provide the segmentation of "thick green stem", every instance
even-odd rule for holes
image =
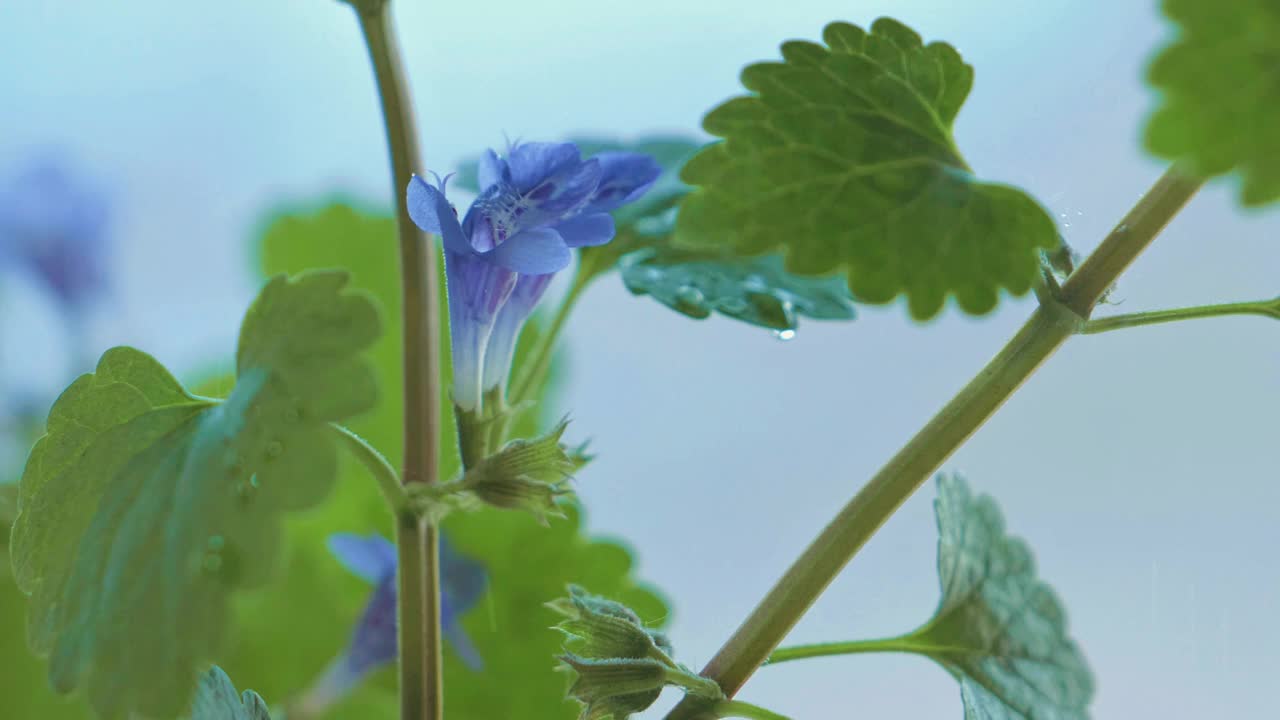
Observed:
[[[432,483],[438,480],[438,445],[440,437],[439,334],[436,252],[432,239],[415,226],[408,214],[406,188],[421,164],[413,112],[391,16],[389,0],[353,0],[375,72],[389,148],[400,245],[403,302],[404,434],[403,483]],[[443,716],[439,573],[437,530],[432,523],[403,515],[398,521],[399,567],[399,626],[401,720],[440,720]]]
[[[1203,182],[1172,169],[1166,172],[1062,287],[1059,296],[1043,304],[992,361],[918,432],[850,501],[791,566],[701,673],[717,681],[730,698],[768,657],[837,574],[907,498],[1021,386],[1059,346],[1078,331],[1101,296],[1199,189]],[[709,716],[707,703],[686,697],[668,716],[668,720],[684,720]]]
[[[1264,301],[1219,304],[1116,315],[1089,321],[1081,330],[1081,334],[1092,334],[1128,328],[1193,319],[1238,315],[1256,315],[1280,319],[1280,297]]]
[[[711,711],[716,718],[744,718],[748,720],[791,720],[785,716],[755,705],[741,701],[728,700],[719,702],[712,707]]]
[[[336,424],[330,424],[330,429],[358,460],[362,463],[375,479],[385,499],[392,510],[397,515],[405,509],[407,504],[407,495],[395,469],[376,448],[347,428]]]

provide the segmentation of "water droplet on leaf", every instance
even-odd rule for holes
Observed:
[[[266,449],[266,453],[269,458],[278,458],[284,451],[283,445],[279,441],[273,440],[268,443]]]
[[[686,285],[679,288],[675,294],[675,304],[680,312],[701,317],[705,317],[707,313],[705,296],[698,288]]]

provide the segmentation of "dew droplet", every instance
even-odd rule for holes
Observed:
[[[764,277],[758,274],[751,274],[742,280],[742,286],[748,293],[754,293],[771,294],[768,282]]]
[[[794,339],[798,333],[793,329],[786,329],[782,330],[774,331],[774,335],[777,340],[785,342]]]
[[[677,289],[675,296],[676,301],[682,310],[701,311],[705,312],[705,297],[702,291],[695,287],[689,285],[685,285]]]
[[[276,458],[283,454],[284,450],[282,443],[276,440],[271,440],[266,447],[266,453],[269,458]]]

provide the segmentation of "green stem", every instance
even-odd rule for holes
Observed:
[[[1271,300],[1261,301],[1217,304],[1165,310],[1115,315],[1087,322],[1081,330],[1081,334],[1092,334],[1127,328],[1201,318],[1206,318],[1236,315],[1257,315],[1280,319],[1280,297]]]
[[[533,393],[543,383],[553,357],[556,343],[566,322],[582,293],[589,283],[592,275],[580,271],[575,274],[573,282],[552,319],[551,324],[540,338],[524,371],[520,372],[512,388],[510,403],[514,408],[530,399]]]
[[[791,720],[785,716],[755,705],[741,701],[729,700],[719,702],[712,707],[711,712],[718,718],[745,718],[749,720]]]
[[[397,515],[406,508],[407,496],[395,469],[377,449],[346,427],[331,423],[329,428],[348,449],[366,468],[374,477],[384,498],[393,511]]]
[[[417,228],[408,214],[406,190],[413,174],[421,165],[411,101],[391,16],[389,0],[350,0],[358,16],[374,69],[389,148],[400,245],[403,304],[404,434],[403,483],[432,483],[437,481],[440,433],[439,344],[439,320],[435,245],[431,237]],[[442,720],[443,712],[440,590],[437,529],[430,522],[402,515],[398,524],[399,566],[398,614],[400,669],[401,720]]]
[[[1166,172],[1062,287],[1058,297],[1042,304],[1006,346],[879,471],[866,483],[799,557],[702,671],[703,675],[716,680],[731,698],[785,637],[831,581],[905,500],[1023,384],[1087,319],[1097,301],[1204,183],[1186,176],[1175,168]],[[667,717],[672,720],[706,717],[708,704],[687,697]]]

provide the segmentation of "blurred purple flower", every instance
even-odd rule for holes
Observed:
[[[62,163],[47,159],[30,165],[0,188],[0,261],[11,263],[38,278],[69,312],[78,314],[107,290],[106,262],[109,249],[107,241],[107,202],[102,193],[84,183]]]
[[[512,353],[520,330],[548,286],[551,276],[572,262],[571,248],[604,244],[614,237],[614,226],[610,211],[643,195],[662,172],[660,166],[648,155],[609,151],[584,161],[575,143],[523,143],[511,147],[505,160],[491,150],[482,157],[479,168],[480,193],[459,224],[456,211],[445,198],[447,177],[434,187],[415,175],[407,190],[410,214],[419,228],[442,236],[445,251],[454,373],[454,402],[465,411],[477,411],[486,392],[504,386],[510,371]]]
[[[374,589],[356,626],[348,646],[330,665],[298,704],[297,711],[305,717],[316,716],[354,689],[368,674],[394,662],[397,656],[396,589],[397,550],[393,543],[378,535],[334,534],[328,540],[330,550],[342,565],[356,575],[374,585]],[[451,647],[470,668],[478,671],[482,666],[481,658],[460,623],[460,616],[474,606],[483,594],[486,584],[485,570],[481,564],[458,553],[441,536],[440,543],[442,611],[442,627]]]

